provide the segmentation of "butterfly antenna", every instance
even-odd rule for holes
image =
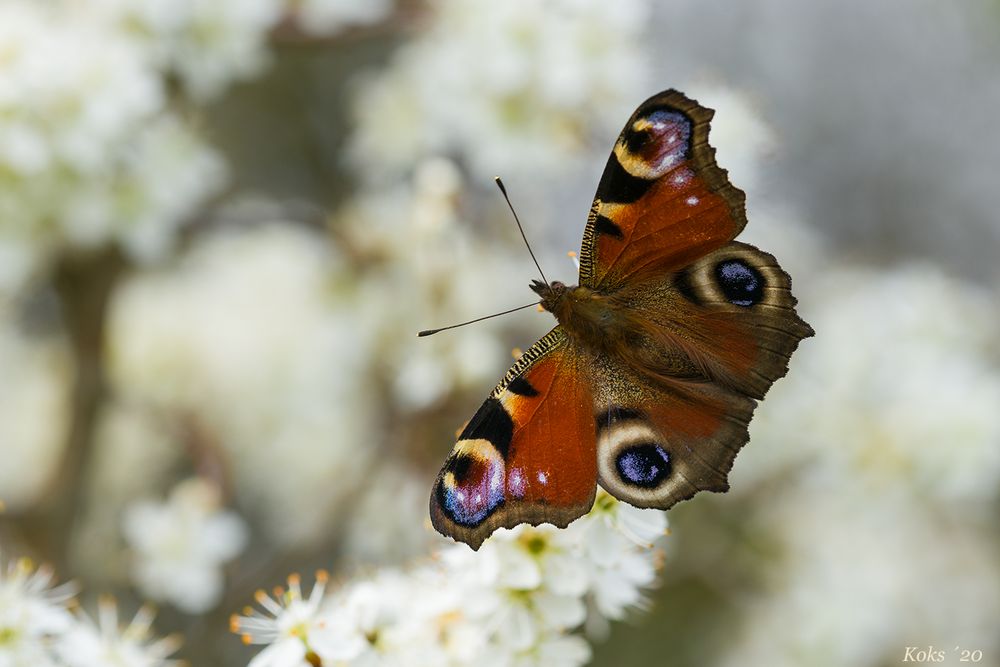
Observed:
[[[501,312],[481,317],[461,323],[435,329],[425,330],[418,332],[418,337],[422,337],[429,336],[444,330],[452,329],[470,324],[484,320],[522,310],[526,308],[537,306],[540,302],[534,302],[527,304]]]
[[[521,235],[532,258],[537,267],[542,278],[547,286],[549,283],[542,270],[529,244],[522,226],[509,198],[505,187],[500,177],[496,175],[495,181],[504,197],[512,213]]]

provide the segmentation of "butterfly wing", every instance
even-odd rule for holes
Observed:
[[[608,296],[619,305],[631,336],[597,359],[592,379],[595,396],[599,481],[614,496],[638,506],[666,508],[700,490],[724,491],[735,456],[748,439],[747,426],[757,403],[775,380],[785,374],[789,357],[800,340],[813,332],[795,313],[789,278],[772,256],[733,240],[746,224],[744,193],[730,183],[726,172],[716,165],[708,137],[712,112],[676,91],[669,90],[653,96],[638,107],[619,135],[598,187],[585,232],[580,258],[580,284]]]
[[[434,484],[430,502],[431,522],[438,531],[477,548],[497,527],[512,527],[521,523],[550,523],[563,527],[592,508],[596,490],[596,438],[592,413],[593,397],[590,386],[586,353],[573,346],[560,327],[556,327],[522,355],[463,430]]]
[[[727,476],[738,451],[748,440],[748,425],[758,399],[762,399],[770,386],[787,372],[788,360],[801,339],[813,335],[812,329],[796,315],[789,277],[770,255],[746,244],[731,242],[678,271],[621,290],[619,298],[627,299],[636,334],[633,344],[615,354],[602,356],[593,377],[598,438],[598,473],[600,485],[616,497],[637,506],[667,508],[701,490],[727,491]]]
[[[708,145],[709,122],[714,113],[673,89],[652,96],[638,107],[618,137],[598,187],[585,230],[580,257],[580,285],[607,290],[647,275],[656,275],[688,264],[731,241],[746,225],[744,193],[730,184],[726,172],[715,164],[714,149]]]
[[[638,507],[666,509],[702,490],[723,492],[728,490],[728,473],[739,450],[748,440],[747,427],[755,405],[753,400],[711,384],[678,389],[645,383],[641,377],[635,377],[628,392],[605,391],[595,403],[598,440],[598,479],[601,486],[615,497]],[[628,369],[618,368],[627,377]]]

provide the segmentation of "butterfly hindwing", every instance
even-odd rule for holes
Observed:
[[[687,336],[700,351],[713,381],[756,399],[761,399],[774,381],[786,374],[790,357],[801,339],[814,335],[813,329],[795,313],[796,300],[791,292],[791,279],[781,268],[773,256],[745,243],[731,242],[672,275],[673,283],[683,297],[678,311],[684,322]]]
[[[727,475],[739,450],[747,440],[747,426],[755,405],[753,400],[710,384],[682,388],[648,384],[637,376],[629,391],[621,394],[613,390],[604,392],[595,404],[595,419],[598,438],[598,476],[600,485],[615,497],[639,507],[667,508],[701,490],[724,491],[728,489]]]
[[[430,503],[431,522],[438,531],[477,548],[497,527],[512,527],[520,523],[565,525],[591,508],[596,490],[596,441],[591,414],[593,399],[583,357],[558,326],[522,355],[464,429],[435,482]]]
[[[813,335],[812,329],[796,315],[790,279],[771,255],[747,244],[731,242],[678,271],[622,290],[637,335],[629,346],[601,360],[594,380],[599,482],[610,494],[637,506],[667,508],[701,490],[725,491],[728,487],[727,475],[738,451],[748,440],[748,424],[756,404],[775,381],[787,372],[789,358],[801,339]]]
[[[609,290],[640,274],[655,274],[686,265],[733,239],[746,225],[744,193],[729,182],[726,172],[715,164],[714,150],[708,143],[709,122],[714,113],[674,90],[668,90],[650,98],[640,105],[619,135],[600,182],[585,230],[580,259],[580,285]]]

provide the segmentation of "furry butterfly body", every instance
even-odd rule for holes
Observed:
[[[715,163],[707,132],[713,112],[671,89],[641,104],[618,137],[599,185],[584,232],[578,286],[533,282],[542,307],[554,315],[559,324],[521,356],[466,426],[438,476],[429,503],[434,528],[476,548],[497,528],[548,522],[562,527],[591,509],[598,483],[615,497],[640,507],[667,508],[701,490],[725,491],[735,455],[748,439],[747,427],[755,406],[774,381],[787,372],[788,360],[800,340],[814,333],[796,314],[788,276],[770,254],[733,240],[746,224],[744,197]]]

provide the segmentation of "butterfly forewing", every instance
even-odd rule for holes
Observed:
[[[610,290],[642,275],[654,275],[684,266],[733,239],[746,225],[744,193],[729,183],[726,172],[715,164],[714,151],[708,143],[709,122],[714,112],[699,105],[678,92],[670,90],[651,97],[638,108],[619,135],[600,182],[586,227],[580,257],[580,285]]]
[[[593,401],[589,382],[583,377],[586,355],[574,348],[558,326],[531,348],[518,361],[466,426],[437,478],[429,507],[434,528],[476,548],[498,527],[512,527],[521,523],[566,525],[590,509],[596,492],[596,440],[591,412]]]

